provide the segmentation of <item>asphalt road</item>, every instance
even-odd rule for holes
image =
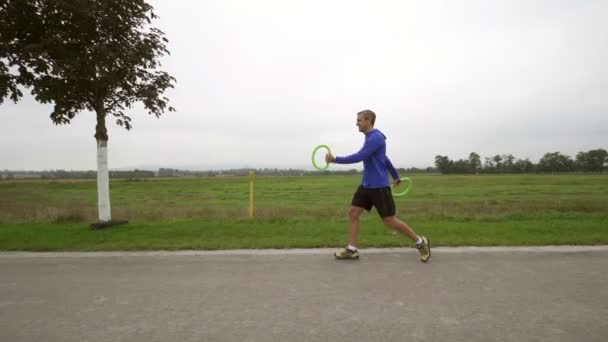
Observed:
[[[608,337],[608,246],[589,247],[499,248],[435,248],[429,264],[420,263],[416,249],[385,249],[363,250],[360,261],[336,261],[329,249],[274,251],[165,252],[107,253],[0,253],[0,341],[352,341],[606,341]]]

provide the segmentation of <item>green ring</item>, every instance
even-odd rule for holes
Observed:
[[[402,196],[406,194],[411,190],[413,182],[412,181],[409,177],[401,177],[400,179],[402,182],[405,181],[408,183],[407,187],[404,191],[397,193],[393,193],[393,196],[400,197],[398,196]],[[394,186],[395,185],[390,186],[393,188]]]
[[[315,155],[318,150],[322,148],[323,148],[327,149],[328,153],[331,153],[331,149],[326,145],[319,145],[313,150],[312,155],[312,163],[315,168],[319,170],[324,170],[328,168],[329,164],[330,163],[325,163],[327,164],[323,167],[318,166],[315,161]]]

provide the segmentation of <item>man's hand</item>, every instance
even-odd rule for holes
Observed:
[[[336,159],[334,155],[330,153],[328,153],[325,155],[325,159],[327,163],[331,163],[335,162]]]
[[[399,179],[395,179],[394,182],[394,186],[397,186],[402,182],[401,179],[397,178]]]

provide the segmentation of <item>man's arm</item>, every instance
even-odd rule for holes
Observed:
[[[367,158],[371,155],[381,146],[383,142],[383,137],[376,135],[370,139],[366,140],[361,150],[354,154],[348,156],[342,157],[335,157],[333,162],[340,164],[351,164],[360,162]]]
[[[387,155],[385,160],[387,168],[393,179],[398,183],[400,182],[400,178],[398,173],[394,167]]]

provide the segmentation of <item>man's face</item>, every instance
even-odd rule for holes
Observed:
[[[357,124],[356,124],[359,129],[359,131],[364,133],[368,131],[371,126],[371,122],[369,118],[367,118],[363,115],[357,115]]]

